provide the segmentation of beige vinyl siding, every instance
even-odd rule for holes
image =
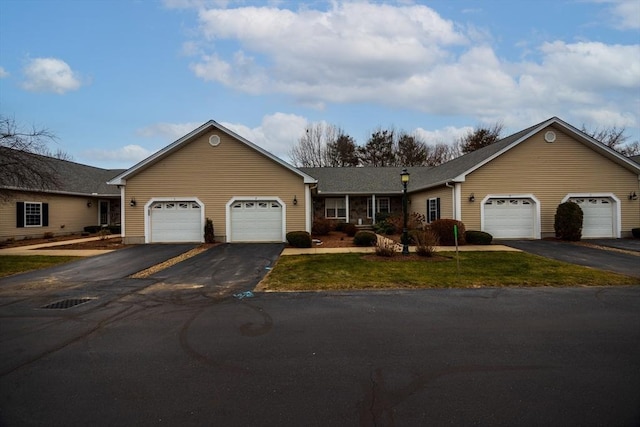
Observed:
[[[461,201],[462,217],[467,229],[480,229],[482,200],[489,194],[509,195],[514,194],[533,194],[540,202],[541,229],[542,237],[554,235],[554,216],[557,207],[568,193],[614,193],[620,200],[623,236],[629,233],[631,228],[640,226],[640,202],[628,200],[629,192],[638,190],[638,176],[596,152],[587,145],[583,144],[557,129],[545,129],[467,176],[461,188]],[[557,136],[556,142],[551,143],[544,142],[544,133],[548,130],[553,130]],[[475,197],[475,202],[469,202],[468,198],[472,192]]]
[[[286,206],[287,231],[305,230],[305,186],[303,178],[246,145],[223,132],[211,131],[185,144],[177,150],[146,169],[127,179],[125,190],[125,221],[127,242],[144,242],[144,206],[151,198],[166,197],[185,198],[196,197],[205,204],[205,217],[213,220],[216,239],[226,241],[226,204],[233,197],[278,196]],[[221,143],[213,148],[209,143],[209,135],[219,135]],[[136,199],[137,205],[131,208],[128,203],[132,198]],[[297,197],[297,205],[293,204],[293,197]]]
[[[453,218],[453,189],[445,186],[442,186],[422,192],[409,194],[411,203],[408,208],[409,212],[416,212],[421,214],[427,216],[427,200],[431,198],[440,198],[440,208],[441,218]]]
[[[10,200],[0,202],[0,241],[12,238],[19,240],[27,237],[40,238],[49,232],[55,235],[62,235],[78,233],[82,232],[86,226],[98,224],[98,214],[97,201],[93,199],[91,207],[87,207],[88,197],[58,195],[43,193],[21,193],[15,192]],[[33,202],[49,204],[49,221],[48,226],[26,227],[16,227],[16,202]]]

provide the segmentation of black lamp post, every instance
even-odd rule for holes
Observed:
[[[403,168],[401,175],[401,181],[403,185],[403,225],[402,242],[403,246],[402,253],[404,255],[409,255],[408,234],[407,226],[408,218],[407,195],[407,185],[409,181],[410,174],[408,173],[406,168]]]

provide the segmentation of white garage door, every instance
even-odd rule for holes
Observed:
[[[582,238],[608,238],[615,237],[614,230],[614,203],[610,198],[604,197],[598,197],[590,198],[587,197],[583,198],[572,198],[568,200],[578,204],[581,208],[583,212],[583,223]]]
[[[150,242],[156,243],[171,242],[202,242],[204,233],[204,226],[201,222],[201,212],[202,208],[197,202],[191,201],[172,201],[170,202],[156,202],[151,206],[150,213],[150,229],[151,235]]]
[[[283,241],[282,231],[283,227],[283,209],[279,202],[272,200],[255,200],[251,201],[236,201],[231,206],[231,242],[279,242]]]
[[[526,198],[493,198],[485,201],[484,206],[484,231],[489,233],[496,238],[535,238],[535,203],[532,199]]]

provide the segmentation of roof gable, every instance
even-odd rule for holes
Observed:
[[[120,185],[125,185],[127,179],[150,167],[162,159],[165,158],[203,134],[213,129],[219,130],[252,149],[277,164],[287,169],[303,178],[305,183],[316,183],[317,180],[260,147],[214,121],[210,120],[196,129],[184,136],[123,172],[109,181],[109,184]]]

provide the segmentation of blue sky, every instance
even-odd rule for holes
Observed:
[[[428,143],[452,142],[475,125],[502,122],[509,134],[556,115],[577,127],[625,127],[631,141],[640,140],[640,2],[636,0],[524,0],[349,1],[93,0],[3,0],[0,4],[0,113],[28,126],[47,128],[59,137],[52,150],[62,149],[79,162],[107,168],[127,168],[212,118],[284,159],[308,124],[324,121],[342,128],[360,144],[378,127],[392,127],[422,136]]]

